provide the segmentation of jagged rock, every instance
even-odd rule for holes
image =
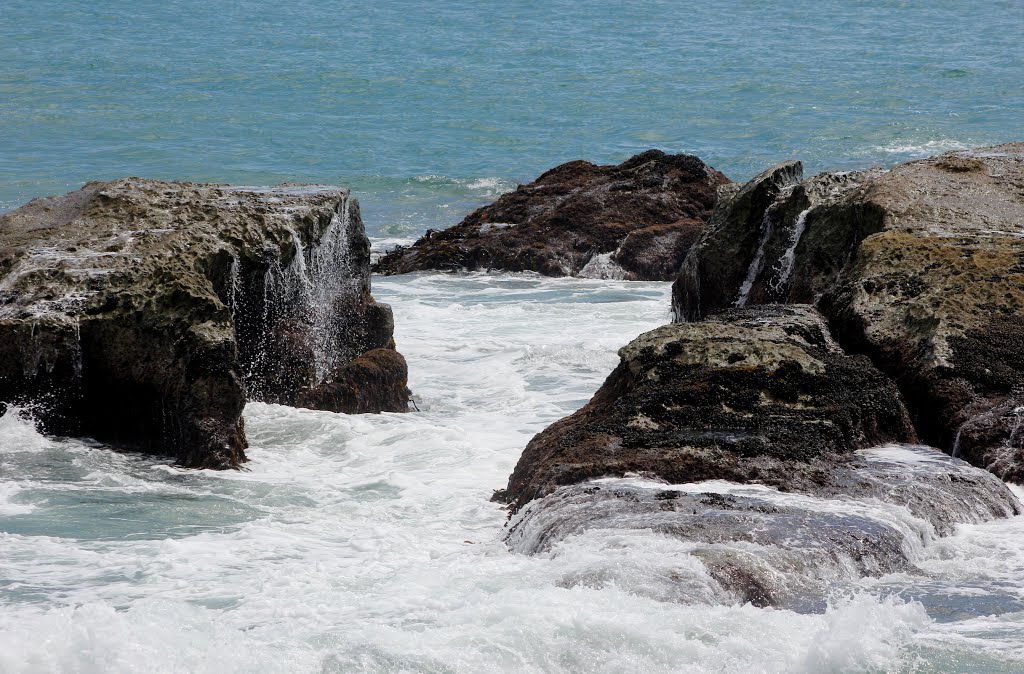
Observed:
[[[597,477],[638,473],[677,483],[714,479],[762,483],[803,492],[826,478],[834,465],[853,450],[881,443],[917,440],[896,387],[864,358],[847,356],[832,339],[822,318],[809,306],[769,306],[721,312],[700,323],[670,324],[642,335],[619,351],[621,362],[589,403],[578,412],[550,426],[528,444],[511,477],[504,497],[517,508],[562,486]]]
[[[958,523],[981,522],[1023,512],[1012,492],[994,476],[931,448],[877,445],[915,442],[915,433],[896,386],[863,356],[847,356],[831,337],[823,318],[809,305],[768,305],[716,312],[701,322],[668,325],[646,333],[620,350],[620,364],[586,407],[547,428],[528,444],[504,491],[495,496],[513,505],[505,540],[515,552],[557,554],[570,539],[595,531],[614,532],[618,547],[630,545],[632,531],[680,539],[707,573],[674,574],[670,564],[663,577],[645,580],[644,590],[666,600],[740,602],[818,611],[833,582],[914,570],[914,552],[934,536],[951,534]]]
[[[673,291],[677,320],[693,320],[719,307],[745,303],[814,301],[828,317],[836,337],[848,350],[865,353],[900,385],[921,438],[1011,481],[1024,481],[1024,433],[1020,429],[1024,397],[1024,149],[1022,142],[944,155],[904,164],[889,171],[822,175],[779,192],[777,199],[758,214],[739,213],[724,200],[711,221],[743,222],[750,230],[740,251],[733,244],[741,236],[718,237],[709,226],[688,257]],[[713,273],[718,260],[731,256],[748,265],[743,282],[735,275]]]
[[[760,241],[771,235],[772,227],[766,215],[783,191],[797,184],[802,177],[802,163],[788,162],[771,168],[744,185],[730,184],[720,189],[718,203],[708,223],[686,257],[674,286],[674,310],[692,320],[706,315],[709,311],[735,305],[739,289],[743,284],[749,268],[756,263],[754,257],[758,250]]]
[[[315,186],[245,188],[128,178],[106,183],[91,183],[67,196],[39,199],[0,217],[0,402],[29,407],[44,431],[67,435],[87,435],[118,446],[174,456],[185,466],[229,468],[245,460],[245,438],[241,414],[246,398],[289,404],[362,354],[391,344],[391,308],[374,303],[369,289],[369,248],[355,200],[342,188]]]
[[[473,212],[458,225],[440,232],[430,232],[410,247],[393,250],[378,261],[374,270],[389,275],[422,270],[485,270],[532,271],[549,276],[577,276],[647,280],[671,280],[714,206],[717,187],[729,182],[725,176],[691,155],[670,155],[651,149],[618,165],[598,166],[585,161],[569,162],[543,173],[537,180],[500,197],[496,202]]]

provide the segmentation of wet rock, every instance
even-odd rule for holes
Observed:
[[[808,305],[762,305],[713,313],[702,322],[667,325],[642,335],[620,351],[620,364],[586,407],[541,432],[529,443],[500,498],[513,506],[505,540],[513,550],[528,554],[562,555],[580,538],[611,540],[641,556],[666,547],[643,539],[654,536],[681,541],[672,558],[648,560],[644,590],[663,600],[738,603],[821,611],[829,591],[862,577],[916,571],[914,561],[921,548],[963,523],[982,522],[1023,512],[1009,488],[993,475],[929,447],[888,444],[915,442],[915,432],[896,386],[863,356],[848,356],[831,337],[823,317]],[[673,572],[681,553],[701,571]],[[589,577],[567,580],[565,584],[602,582]]]
[[[127,178],[107,183],[93,183],[62,197],[39,199],[0,217],[0,401],[29,408],[45,432],[91,437],[118,446],[176,457],[184,466],[232,468],[245,460],[246,442],[241,414],[246,398],[288,404],[364,353],[391,345],[391,309],[373,302],[369,286],[369,250],[356,203],[345,189],[321,186],[245,188]]]
[[[808,306],[768,306],[717,313],[700,323],[671,324],[646,333],[619,351],[621,362],[587,406],[538,434],[527,446],[511,477],[504,498],[517,508],[562,486],[598,477],[635,473],[677,483],[716,479],[767,484],[791,491],[807,491],[826,480],[835,464],[857,449],[887,442],[912,442],[917,439],[897,389],[864,358],[847,356],[832,339],[823,319]]]
[[[921,439],[1014,481],[1024,480],[1024,434],[1019,433],[1016,410],[1024,405],[1024,343],[1021,336],[1024,311],[1024,143],[947,154],[898,166],[890,171],[822,175],[778,191],[771,204],[752,214],[723,201],[688,257],[673,292],[676,320],[694,320],[719,307],[767,302],[815,302],[829,320],[835,335],[847,350],[866,354],[899,383]],[[717,273],[716,266],[725,258],[738,258],[748,267],[742,281],[737,273]],[[728,236],[718,236],[714,224],[723,221],[737,224]],[[744,222],[749,230],[739,249],[735,243]]]
[[[643,280],[673,280],[689,248],[714,206],[717,187],[729,182],[725,176],[691,155],[669,155],[652,149],[615,166],[599,166],[583,161],[568,162],[543,174],[537,180],[500,197],[496,202],[473,212],[458,225],[440,232],[430,232],[410,247],[396,249],[378,260],[374,270],[388,275],[422,270],[485,270],[532,271],[549,276],[581,276]]]
[[[694,321],[718,309],[768,303],[814,303],[830,287],[853,258],[860,240],[883,229],[882,213],[871,206],[847,201],[859,186],[885,172],[878,170],[856,172],[826,173],[803,180],[800,162],[786,162],[766,171],[746,185],[732,187],[735,197],[722,197],[710,222],[694,245],[673,285],[673,310],[677,321]]]
[[[720,190],[718,202],[711,218],[685,260],[674,286],[673,303],[675,312],[689,320],[695,320],[714,310],[744,304],[738,301],[739,289],[743,284],[749,268],[760,263],[755,261],[760,242],[769,240],[774,230],[769,213],[781,193],[790,191],[802,179],[802,163],[793,161],[781,164],[766,171],[744,185],[731,184]]]
[[[802,611],[822,611],[828,592],[865,576],[918,572],[914,564],[919,551],[939,536],[951,534],[958,523],[978,523],[1022,513],[1021,505],[995,476],[927,447],[895,446],[855,451],[844,461],[835,464],[822,481],[803,492],[784,492],[764,486],[716,482],[673,484],[638,478],[606,478],[563,487],[526,505],[506,528],[506,542],[519,553],[556,555],[577,536],[600,534],[619,541],[619,545],[636,544],[639,533],[685,541],[687,554],[699,561],[705,573],[673,573],[680,559],[651,560],[644,589],[661,599],[688,602],[752,603],[757,606],[777,606]]]
[[[349,413],[371,413],[403,411],[407,408],[411,394],[407,387],[408,371],[405,359],[394,349],[381,348],[370,351],[334,371],[319,385],[299,395],[296,404],[306,408]]]

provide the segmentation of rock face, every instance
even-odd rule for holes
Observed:
[[[676,320],[695,320],[720,307],[767,302],[815,302],[828,318],[835,336],[850,351],[865,353],[900,385],[921,438],[1011,481],[1024,481],[1024,222],[1024,144],[1019,143],[943,155],[902,165],[888,171],[824,175],[799,182],[787,163],[739,189],[756,208],[747,207],[736,198],[722,201],[709,226],[690,252],[673,290]],[[786,174],[782,189],[765,189],[766,176]],[[723,260],[739,260],[725,273],[715,272]],[[733,267],[747,267],[742,279]]]
[[[577,276],[639,280],[673,280],[687,252],[714,207],[717,187],[729,182],[725,176],[691,155],[669,155],[652,149],[616,166],[599,166],[583,161],[568,162],[543,174],[537,180],[499,198],[496,202],[473,212],[458,225],[440,232],[430,232],[410,247],[396,249],[380,259],[374,270],[391,275],[422,270],[483,270],[534,271],[547,276]]]
[[[577,483],[590,478],[638,473],[677,483],[717,479],[768,484],[788,490],[799,490],[821,481],[835,463],[856,449],[888,442],[912,442],[917,439],[896,387],[864,358],[847,356],[833,341],[822,318],[811,307],[771,306],[721,312],[700,323],[670,324],[642,335],[619,351],[621,362],[587,406],[543,431],[528,444],[510,479],[505,498],[517,508],[564,485]]]
[[[518,552],[555,554],[572,539],[599,530],[628,542],[642,533],[684,540],[689,557],[697,559],[706,573],[667,574],[657,592],[663,599],[738,602],[817,610],[831,582],[912,570],[914,552],[934,536],[952,533],[957,522],[980,522],[1022,512],[1016,498],[998,478],[931,448],[877,445],[916,442],[915,432],[896,386],[863,356],[849,356],[832,340],[824,319],[808,305],[767,305],[716,312],[700,322],[667,325],[642,335],[620,351],[621,362],[587,406],[538,434],[528,445],[499,499],[510,503],[514,512],[505,539]]]
[[[369,288],[369,250],[356,203],[345,189],[321,186],[231,187],[128,178],[107,183],[92,183],[66,196],[34,200],[0,219],[0,402],[29,407],[44,431],[67,435],[86,435],[122,447],[176,456],[183,466],[233,468],[245,459],[246,442],[241,414],[246,398],[295,405],[311,390],[353,382],[353,361],[368,352],[393,346],[391,308],[374,303]],[[380,405],[365,400],[356,407],[405,410],[394,390],[405,390],[404,361],[393,352],[390,373],[403,380],[388,383]],[[363,390],[357,398],[373,397]]]

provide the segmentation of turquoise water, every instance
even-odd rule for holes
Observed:
[[[502,541],[507,512],[490,502],[533,434],[582,406],[616,365],[619,346],[669,319],[669,285],[497,274],[416,274],[374,279],[374,295],[395,308],[397,343],[407,359],[419,413],[346,416],[253,403],[245,409],[250,461],[245,472],[185,471],[158,457],[113,452],[88,441],[44,437],[16,413],[0,417],[0,672],[681,672],[1024,672],[1024,517],[962,527],[940,540],[922,520],[910,556],[918,570],[871,580],[837,575],[820,613],[755,608],[723,597],[688,543],[638,530],[578,536],[544,555],[514,555]],[[670,3],[526,2],[366,3],[146,0],[129,3],[0,0],[0,211],[95,180],[128,175],[252,184],[294,181],[352,185],[376,248],[458,221],[467,210],[565,160],[619,161],[648,146],[696,154],[737,180],[782,159],[801,158],[810,172],[891,163],[948,149],[1024,139],[1024,2],[933,2]],[[889,522],[894,514],[880,505],[874,517]]]
[[[1017,0],[967,3],[958,0],[770,3],[739,0],[712,3],[555,1],[430,3],[397,1],[370,3],[144,0],[130,3],[4,0],[0,16],[0,211],[33,197],[68,191],[89,180],[131,175],[244,183],[311,181],[350,184],[359,192],[371,233],[408,235],[459,220],[467,208],[488,201],[502,188],[574,157],[612,163],[650,146],[697,154],[736,179],[745,178],[782,158],[801,157],[812,171],[894,162],[940,150],[1024,138],[1024,4]]]

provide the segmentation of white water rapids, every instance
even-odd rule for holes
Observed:
[[[350,416],[258,404],[245,408],[251,461],[244,472],[185,471],[152,457],[116,453],[80,441],[45,438],[12,413],[0,419],[0,672],[725,672],[1018,672],[1024,670],[1024,517],[967,527],[916,552],[921,574],[900,574],[839,587],[823,613],[665,601],[657,591],[666,576],[695,585],[712,582],[683,542],[643,531],[570,537],[549,554],[516,555],[501,541],[506,512],[487,499],[503,485],[525,445],[536,432],[585,403],[614,366],[616,350],[640,333],[668,321],[669,285],[483,274],[457,276],[416,274],[374,280],[374,295],[395,307],[397,346],[407,358],[418,413]]]

